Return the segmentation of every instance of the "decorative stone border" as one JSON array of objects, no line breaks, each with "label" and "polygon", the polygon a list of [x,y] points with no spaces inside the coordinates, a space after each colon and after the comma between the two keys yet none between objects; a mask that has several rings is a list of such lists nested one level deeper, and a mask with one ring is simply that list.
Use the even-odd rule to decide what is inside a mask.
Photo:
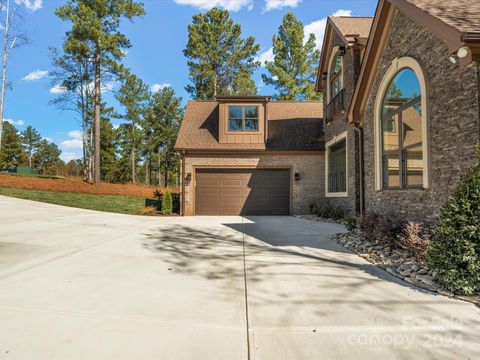
[{"label": "decorative stone border", "polygon": [[[411,257],[407,251],[400,249],[392,249],[388,245],[366,240],[361,232],[356,230],[345,233],[339,233],[332,235],[329,239],[351,251],[373,264],[378,266],[392,275],[417,287],[446,296],[458,299],[480,305],[480,295],[469,296],[461,295],[456,295],[440,286],[436,281],[436,274],[430,271],[412,257]],[[313,221],[330,222],[343,223],[338,221],[328,220],[311,215],[299,216],[298,217]]]}]

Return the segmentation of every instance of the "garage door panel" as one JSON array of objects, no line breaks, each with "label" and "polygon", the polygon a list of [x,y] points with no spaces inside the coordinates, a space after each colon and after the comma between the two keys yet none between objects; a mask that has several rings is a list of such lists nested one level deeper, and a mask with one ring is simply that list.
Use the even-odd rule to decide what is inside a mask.
[{"label": "garage door panel", "polygon": [[290,178],[289,171],[285,169],[197,169],[195,194],[196,214],[203,215],[288,215],[290,204]]}]

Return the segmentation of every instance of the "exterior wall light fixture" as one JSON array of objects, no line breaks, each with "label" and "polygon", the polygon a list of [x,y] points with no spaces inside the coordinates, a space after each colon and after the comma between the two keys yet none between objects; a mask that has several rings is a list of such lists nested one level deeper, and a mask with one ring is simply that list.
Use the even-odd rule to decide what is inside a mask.
[{"label": "exterior wall light fixture", "polygon": [[295,172],[294,177],[295,181],[299,181],[300,179],[300,173],[299,172]]},{"label": "exterior wall light fixture", "polygon": [[338,48],[338,55],[340,56],[344,56],[346,52],[346,48],[343,46],[342,46]]},{"label": "exterior wall light fixture", "polygon": [[469,49],[469,47],[467,46],[463,46],[458,50],[456,54],[458,58],[464,58],[468,55]]}]

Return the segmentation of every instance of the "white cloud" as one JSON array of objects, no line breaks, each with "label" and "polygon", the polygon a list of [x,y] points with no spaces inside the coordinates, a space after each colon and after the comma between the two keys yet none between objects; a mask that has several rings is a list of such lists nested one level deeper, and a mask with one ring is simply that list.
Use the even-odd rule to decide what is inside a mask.
[{"label": "white cloud", "polygon": [[21,5],[19,4],[23,5],[29,10],[33,12],[43,7],[43,0],[15,0],[15,3]]},{"label": "white cloud", "polygon": [[181,5],[188,5],[203,10],[208,10],[214,7],[219,7],[235,12],[240,10],[245,7],[249,10],[253,10],[253,0],[174,0],[175,3]]},{"label": "white cloud", "polygon": [[67,91],[66,87],[59,85],[55,85],[50,89],[50,93],[55,94],[59,94],[66,93]]},{"label": "white cloud", "polygon": [[62,160],[65,162],[69,162],[69,161],[81,158],[81,156],[73,152],[62,152],[60,156],[61,160]]},{"label": "white cloud", "polygon": [[161,84],[157,83],[155,83],[150,86],[150,91],[153,92],[157,92],[167,87],[171,87],[171,84],[169,83],[165,83]]},{"label": "white cloud", "polygon": [[[316,48],[321,49],[322,44],[327,21],[327,18],[323,18],[313,22],[309,24],[304,27],[305,40],[308,40],[308,38],[311,33],[315,34],[316,40]],[[353,11],[347,10],[341,9],[334,12],[331,16],[351,16]]]},{"label": "white cloud", "polygon": [[262,67],[263,65],[264,67],[265,61],[273,61],[274,57],[273,52],[273,48],[269,48],[269,49],[260,53],[255,59],[256,61],[260,61]]},{"label": "white cloud", "polygon": [[8,119],[4,118],[4,121],[16,126],[22,126],[24,125],[24,121],[19,119],[19,120]]},{"label": "white cloud", "polygon": [[64,149],[82,149],[83,145],[82,137],[82,133],[78,130],[74,130],[67,133],[70,139],[65,140],[60,143],[60,147]]},{"label": "white cloud", "polygon": [[116,130],[121,126],[118,124],[112,124],[113,129]]},{"label": "white cloud", "polygon": [[43,78],[47,76],[48,76],[48,71],[44,70],[35,70],[23,77],[23,80],[28,81],[35,81]]},{"label": "white cloud", "polygon": [[48,141],[49,142],[53,142],[53,139],[50,137],[42,137],[42,139]]},{"label": "white cloud", "polygon": [[302,2],[304,0],[265,0],[265,4],[264,9],[265,12],[272,10],[280,9],[285,7],[289,7],[296,8],[298,4]]}]

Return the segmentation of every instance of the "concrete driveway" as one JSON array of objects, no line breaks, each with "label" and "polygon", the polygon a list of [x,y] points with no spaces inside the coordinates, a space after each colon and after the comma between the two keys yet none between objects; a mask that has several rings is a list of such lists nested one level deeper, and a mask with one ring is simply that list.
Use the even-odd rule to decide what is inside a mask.
[{"label": "concrete driveway", "polygon": [[110,214],[0,197],[0,359],[252,359],[480,359],[480,310],[471,304],[419,291],[391,278],[388,274],[326,239],[327,235],[343,230],[340,226],[307,221],[291,217],[217,217],[153,218]]}]

